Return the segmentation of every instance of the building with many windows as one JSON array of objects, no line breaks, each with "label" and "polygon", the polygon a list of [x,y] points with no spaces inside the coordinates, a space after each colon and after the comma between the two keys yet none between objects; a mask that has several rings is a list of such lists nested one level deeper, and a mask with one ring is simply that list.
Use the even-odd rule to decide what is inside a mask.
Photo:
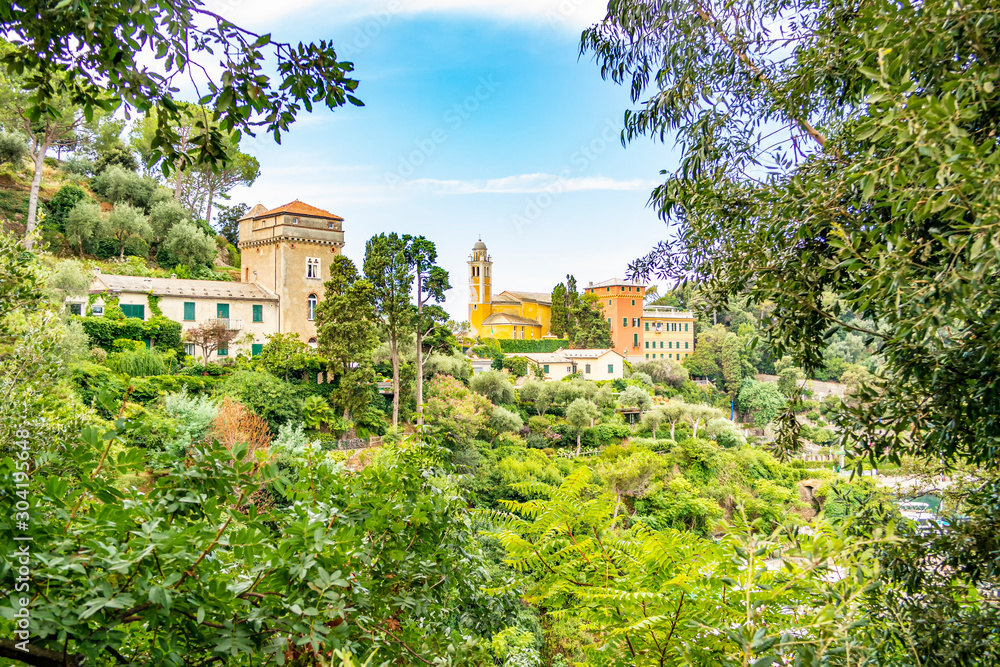
[{"label": "building with many windows", "polygon": [[642,352],[643,360],[666,359],[681,361],[694,352],[695,342],[695,323],[696,319],[692,313],[665,306],[646,306],[642,313],[643,347]]},{"label": "building with many windows", "polygon": [[586,294],[593,294],[598,298],[603,310],[604,316],[609,321],[613,348],[630,361],[642,360],[643,330],[642,321],[645,293],[645,287],[641,283],[615,278],[598,283],[590,282],[584,290]]},{"label": "building with many windows", "polygon": [[540,339],[550,334],[551,308],[551,294],[545,293],[514,291],[505,291],[493,296],[492,273],[493,264],[484,242],[480,239],[474,246],[468,262],[469,286],[469,317],[470,335],[475,336],[502,339]]},{"label": "building with many windows", "polygon": [[552,353],[529,353],[517,355],[527,358],[530,366],[540,368],[546,380],[556,381],[578,372],[583,379],[594,380],[608,380],[622,378],[624,373],[623,356],[613,349],[562,349]]},{"label": "building with many windows", "polygon": [[255,354],[263,347],[269,334],[294,333],[304,342],[316,345],[315,309],[324,294],[324,282],[330,278],[330,261],[343,249],[344,239],[341,217],[297,200],[271,210],[259,204],[239,221],[239,247],[241,251],[241,282],[132,277],[95,273],[90,292],[94,297],[87,304],[69,303],[71,313],[104,315],[105,296],[115,297],[126,316],[148,319],[155,308],[167,318],[180,322],[184,330],[213,321],[222,321],[228,329],[242,333],[229,347],[220,348],[216,354],[223,358],[242,350]]}]

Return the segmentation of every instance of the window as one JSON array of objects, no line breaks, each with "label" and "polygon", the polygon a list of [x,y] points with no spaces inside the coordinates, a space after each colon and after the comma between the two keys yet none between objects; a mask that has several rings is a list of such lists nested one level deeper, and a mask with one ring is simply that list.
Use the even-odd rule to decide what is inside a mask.
[{"label": "window", "polygon": [[291,218],[292,225],[298,225],[299,223],[299,219],[296,217]]},{"label": "window", "polygon": [[586,364],[585,367],[585,374],[590,374],[591,372],[591,368],[590,364]]},{"label": "window", "polygon": [[635,301],[633,298],[631,301],[631,305],[634,306],[635,306]]},{"label": "window", "polygon": [[263,307],[259,304],[252,305],[252,322],[259,323],[263,321],[263,316],[262,311]]},{"label": "window", "polygon": [[664,346],[664,345],[663,341],[660,341],[659,347],[662,349]]},{"label": "window", "polygon": [[217,318],[222,319],[228,319],[230,311],[229,308],[229,304],[219,303],[217,306]]},{"label": "window", "polygon": [[320,259],[316,258],[307,258],[307,273],[306,275],[307,279],[320,279],[321,276],[320,271]]},{"label": "window", "polygon": [[315,349],[318,347],[318,343],[317,338],[313,337],[311,338],[310,338],[308,342],[308,346],[313,349]]},{"label": "window", "polygon": [[183,312],[183,316],[185,321],[193,321],[196,319],[195,314],[195,302],[184,302]]},{"label": "window", "polygon": [[646,352],[645,357],[648,361],[649,357],[649,354],[647,353]]},{"label": "window", "polygon": [[310,294],[307,299],[307,318],[311,321],[315,319],[315,309],[318,302],[317,296],[314,294]]},{"label": "window", "polygon": [[223,344],[218,347],[217,351],[217,355],[220,356],[228,356],[228,346],[225,344]]},{"label": "window", "polygon": [[573,372],[572,367],[573,366],[567,366],[566,369],[567,374],[571,374]]},{"label": "window", "polygon": [[668,342],[668,348],[671,348],[672,350],[672,342]]},{"label": "window", "polygon": [[608,287],[607,290],[607,292],[610,292],[611,291],[610,287]]},{"label": "window", "polygon": [[636,333],[637,334],[633,334],[633,347],[638,348],[638,334]]},{"label": "window", "polygon": [[650,330],[649,322],[647,321],[645,324],[645,330],[648,331]]},{"label": "window", "polygon": [[543,372],[546,374],[550,373],[549,372],[549,365],[545,364],[547,365],[543,365]]},{"label": "window", "polygon": [[330,229],[334,229],[334,223],[332,222],[328,222],[328,228]]},{"label": "window", "polygon": [[628,325],[628,318],[626,317],[627,318],[623,318],[623,327],[627,327]]},{"label": "window", "polygon": [[647,349],[649,348],[649,341],[645,341],[645,342],[644,346],[646,350]]},{"label": "window", "polygon": [[69,303],[67,309],[67,310],[70,315],[74,315],[78,316],[82,314],[82,304],[78,303]]},{"label": "window", "polygon": [[610,374],[614,374],[614,366],[613,364],[609,364],[608,367],[608,373]]},{"label": "window", "polygon": [[688,349],[689,347],[689,343],[687,342],[685,342],[685,349]]},{"label": "window", "polygon": [[196,351],[194,344],[188,343],[184,345],[184,351],[186,355],[194,356]]},{"label": "window", "polygon": [[264,345],[255,343],[251,345],[251,352],[252,356],[256,356],[261,353],[263,346]]},{"label": "window", "polygon": [[612,324],[612,322],[611,318],[608,318],[608,320],[609,328]]},{"label": "window", "polygon": [[668,353],[668,358],[672,359],[673,357],[672,358],[672,353],[670,353],[669,355]]},{"label": "window", "polygon": [[127,318],[133,318],[144,319],[144,305],[140,304],[121,304],[120,308]]},{"label": "window", "polygon": [[93,305],[91,309],[92,316],[98,317],[103,316],[104,312],[104,305]]},{"label": "window", "polygon": [[662,352],[660,355],[661,360],[663,357],[664,359],[664,355]]},{"label": "window", "polygon": [[609,298],[608,303],[609,306],[612,305],[612,299],[611,301]]},{"label": "window", "polygon": [[688,330],[688,323],[685,323],[684,327],[684,331],[687,332]]}]

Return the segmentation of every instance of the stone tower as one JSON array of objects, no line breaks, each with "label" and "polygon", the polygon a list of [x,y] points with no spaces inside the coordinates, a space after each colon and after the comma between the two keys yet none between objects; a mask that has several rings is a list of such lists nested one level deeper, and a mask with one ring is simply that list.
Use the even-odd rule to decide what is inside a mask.
[{"label": "stone tower", "polygon": [[241,252],[242,282],[253,283],[277,295],[279,300],[278,333],[298,333],[303,341],[312,344],[316,343],[315,306],[323,298],[325,281],[329,280],[331,260],[342,251],[344,243],[343,218],[298,200],[270,210],[259,204],[239,221],[239,248]]}]

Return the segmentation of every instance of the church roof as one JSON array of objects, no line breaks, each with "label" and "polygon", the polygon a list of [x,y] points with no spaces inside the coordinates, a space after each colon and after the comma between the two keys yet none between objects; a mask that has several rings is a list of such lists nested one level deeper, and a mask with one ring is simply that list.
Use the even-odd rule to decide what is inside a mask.
[{"label": "church roof", "polygon": [[342,221],[344,219],[337,215],[297,200],[267,211],[253,217],[261,217],[278,215],[285,213],[311,217],[322,218]]},{"label": "church roof", "polygon": [[473,249],[476,250],[485,250],[488,248],[487,247],[484,242],[480,239],[474,244]]},{"label": "church roof", "polygon": [[516,315],[504,313],[494,313],[484,319],[482,325],[487,326],[519,325],[526,326],[542,326],[539,322],[531,319]]},{"label": "church roof", "polygon": [[518,301],[532,301],[546,305],[551,305],[551,294],[549,293],[530,292],[520,291],[505,291],[497,296],[502,297],[505,295],[511,296]]},{"label": "church roof", "polygon": [[167,278],[152,278],[103,274],[94,276],[90,289],[90,293],[102,293],[106,291],[125,293],[142,293],[157,296],[176,296],[231,299],[278,300],[278,296],[255,284],[240,282]]}]

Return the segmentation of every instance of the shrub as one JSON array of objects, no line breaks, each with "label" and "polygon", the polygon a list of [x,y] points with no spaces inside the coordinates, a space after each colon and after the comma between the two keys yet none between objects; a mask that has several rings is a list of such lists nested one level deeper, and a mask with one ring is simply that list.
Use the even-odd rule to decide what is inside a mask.
[{"label": "shrub", "polygon": [[234,398],[266,421],[273,432],[277,432],[281,425],[291,420],[302,421],[302,400],[296,387],[266,372],[249,370],[238,370],[228,377],[220,388],[220,395]]},{"label": "shrub", "polygon": [[[166,374],[168,370],[167,366],[162,356],[154,350],[143,347],[139,349],[126,350],[109,356],[107,362],[108,367],[121,374],[131,377],[141,377],[161,375]],[[135,344],[135,341],[122,341]]]},{"label": "shrub", "polygon": [[68,174],[80,176],[90,176],[94,171],[94,166],[92,161],[86,157],[73,155],[62,163],[61,167],[62,171]]},{"label": "shrub", "polygon": [[470,383],[472,390],[487,397],[495,405],[514,403],[515,397],[514,387],[504,373],[494,370],[481,373],[473,377]]},{"label": "shrub", "polygon": [[66,232],[66,222],[72,209],[81,202],[89,201],[91,199],[83,189],[75,185],[69,184],[60,188],[48,203],[48,215],[44,224],[50,228],[62,232]]},{"label": "shrub", "polygon": [[173,451],[182,452],[193,442],[197,442],[203,439],[209,427],[215,418],[217,407],[214,401],[204,396],[193,397],[185,392],[171,394],[166,397],[164,403],[164,410],[177,424],[177,438],[171,443]]},{"label": "shrub", "polygon": [[[525,353],[551,353],[569,347],[571,341],[558,339],[535,340],[519,339],[502,339],[498,341],[499,343],[499,350],[504,353],[512,354]],[[488,354],[484,356],[492,356]]]},{"label": "shrub", "polygon": [[536,415],[529,418],[528,423],[529,430],[533,433],[544,433],[550,426],[550,422],[546,417]]},{"label": "shrub", "polygon": [[621,394],[618,401],[619,405],[624,408],[633,408],[641,410],[649,409],[652,405],[652,400],[647,391],[635,385],[630,385]]},{"label": "shrub", "polygon": [[27,140],[24,136],[18,133],[4,132],[0,132],[0,164],[11,164],[16,167],[20,166],[21,162],[28,157],[29,151],[28,152]]},{"label": "shrub", "polygon": [[[84,244],[90,240],[100,229],[102,225],[102,218],[99,206],[88,199],[79,200],[66,214],[61,225],[68,242],[82,252]],[[114,247],[113,243],[108,245],[108,251],[113,253]]]},{"label": "shrub", "polygon": [[157,189],[157,183],[151,179],[140,176],[117,165],[113,165],[100,172],[92,181],[92,186],[95,192],[115,204],[123,202],[146,210]]},{"label": "shrub", "polygon": [[106,317],[82,317],[81,321],[92,346],[100,347],[109,352],[115,351],[114,341],[127,339],[140,342],[143,346],[146,339],[150,340],[151,345],[161,350],[175,349],[179,353],[183,352],[181,340],[181,324],[161,316],[155,316],[145,321],[135,318],[125,318],[120,309],[109,309]]},{"label": "shrub", "polygon": [[482,396],[470,390],[457,379],[444,375],[436,375],[425,386],[425,415],[429,423],[454,442],[462,442],[470,439],[483,428],[492,412],[489,401]]},{"label": "shrub", "polygon": [[93,167],[95,173],[100,174],[110,167],[115,166],[129,171],[134,172],[138,169],[138,163],[133,153],[129,150],[120,142],[100,152],[99,152]]},{"label": "shrub", "polygon": [[807,413],[806,417],[812,421],[816,422],[822,419],[822,413],[818,410],[812,410]]},{"label": "shrub", "polygon": [[499,406],[494,406],[492,413],[488,421],[488,428],[498,436],[503,433],[516,432],[521,430],[524,424],[519,414]]},{"label": "shrub", "polygon": [[171,227],[164,240],[164,249],[180,263],[190,266],[195,266],[211,264],[216,256],[216,247],[213,239],[192,223],[188,221],[181,221]]},{"label": "shrub", "polygon": [[526,357],[516,356],[506,356],[503,361],[503,368],[509,370],[511,374],[517,377],[523,377],[527,375],[528,369],[528,360]]}]

